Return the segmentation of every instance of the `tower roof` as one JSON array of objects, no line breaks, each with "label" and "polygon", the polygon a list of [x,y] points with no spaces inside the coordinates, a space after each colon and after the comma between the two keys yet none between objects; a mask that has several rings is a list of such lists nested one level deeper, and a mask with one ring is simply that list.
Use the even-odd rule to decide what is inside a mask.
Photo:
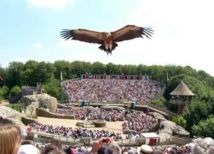
[{"label": "tower roof", "polygon": [[182,80],[177,87],[169,94],[172,96],[194,96],[195,95]]}]

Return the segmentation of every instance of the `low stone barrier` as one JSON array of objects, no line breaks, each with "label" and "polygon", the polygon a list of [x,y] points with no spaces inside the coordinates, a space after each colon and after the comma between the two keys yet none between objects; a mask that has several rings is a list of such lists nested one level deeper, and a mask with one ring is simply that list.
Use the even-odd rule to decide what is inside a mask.
[{"label": "low stone barrier", "polygon": [[94,121],[95,128],[96,127],[105,127],[106,126],[106,122],[105,121],[101,121],[97,120],[99,121]]},{"label": "low stone barrier", "polygon": [[66,115],[58,114],[50,112],[49,112],[45,109],[41,108],[37,108],[36,110],[36,114],[37,116],[46,117],[52,118],[67,119],[74,119],[74,116],[72,115]]},{"label": "low stone barrier", "polygon": [[26,117],[22,117],[21,120],[25,125],[27,125],[31,123],[37,122],[37,120],[35,119],[30,118]]}]

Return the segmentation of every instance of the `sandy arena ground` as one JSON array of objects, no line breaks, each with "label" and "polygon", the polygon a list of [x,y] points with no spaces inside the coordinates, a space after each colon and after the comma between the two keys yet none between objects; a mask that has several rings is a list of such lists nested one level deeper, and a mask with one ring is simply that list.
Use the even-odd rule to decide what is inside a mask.
[{"label": "sandy arena ground", "polygon": [[[42,117],[38,117],[38,122],[42,124],[53,125],[68,127],[71,127],[76,128],[76,122],[84,122],[84,120],[78,120],[64,119],[50,118]],[[86,129],[96,130],[94,129],[100,130],[104,129],[105,130],[110,130],[115,132],[122,133],[122,123],[124,122],[120,122],[116,121],[118,122],[106,122],[106,127],[100,128],[88,128]]]}]

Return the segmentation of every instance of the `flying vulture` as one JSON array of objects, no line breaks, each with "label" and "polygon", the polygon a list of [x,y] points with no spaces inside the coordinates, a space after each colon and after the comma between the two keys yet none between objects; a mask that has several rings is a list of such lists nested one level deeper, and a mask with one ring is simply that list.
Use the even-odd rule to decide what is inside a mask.
[{"label": "flying vulture", "polygon": [[111,54],[112,52],[118,45],[116,42],[125,41],[123,40],[128,40],[140,37],[144,38],[143,37],[143,35],[150,39],[151,35],[152,37],[153,31],[151,28],[147,27],[140,27],[133,25],[128,25],[126,26],[113,32],[108,33],[106,32],[98,32],[85,29],[78,29],[74,30],[64,29],[61,31],[61,37],[67,40],[71,38],[73,40],[77,40],[86,42],[90,43],[94,43],[101,44],[101,46],[99,46],[99,49],[103,50],[108,53],[106,54]]}]

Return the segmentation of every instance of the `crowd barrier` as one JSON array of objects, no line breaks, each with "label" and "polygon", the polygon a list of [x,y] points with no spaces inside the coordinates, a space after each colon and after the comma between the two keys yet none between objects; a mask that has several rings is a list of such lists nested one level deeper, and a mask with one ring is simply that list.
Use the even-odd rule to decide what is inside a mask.
[{"label": "crowd barrier", "polygon": [[[70,137],[66,137],[58,135],[45,133],[41,132],[29,132],[27,133],[22,133],[22,138],[25,140],[31,140],[37,143],[47,144],[48,143],[52,143],[53,141],[57,141],[64,145],[75,145],[80,146],[78,145],[87,146],[91,146],[93,141],[92,138],[88,137],[82,137],[77,139]],[[145,144],[145,138],[134,138],[132,139],[123,139],[116,141],[118,145],[123,146],[139,146],[143,144]]]}]

